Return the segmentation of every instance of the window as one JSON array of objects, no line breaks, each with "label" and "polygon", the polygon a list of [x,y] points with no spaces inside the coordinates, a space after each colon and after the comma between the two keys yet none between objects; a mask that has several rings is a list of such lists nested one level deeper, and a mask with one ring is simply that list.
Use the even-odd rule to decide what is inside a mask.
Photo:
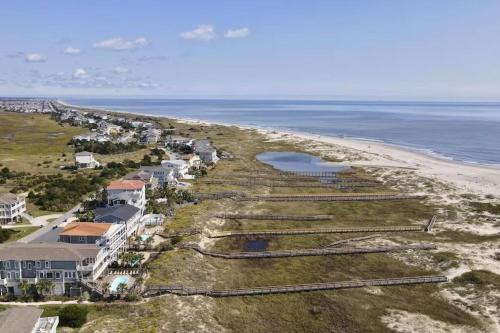
[{"label": "window", "polygon": [[40,261],[36,261],[36,268],[41,268],[41,262]]},{"label": "window", "polygon": [[51,272],[47,272],[46,275],[47,280],[48,279],[52,279],[53,277],[53,273]]},{"label": "window", "polygon": [[40,276],[38,277],[43,279],[44,277],[44,272],[39,272],[38,276]]},{"label": "window", "polygon": [[68,275],[68,272],[64,272],[64,277],[66,278],[70,277]]},{"label": "window", "polygon": [[19,272],[15,272],[15,279],[19,279]]},{"label": "window", "polygon": [[46,269],[50,268],[50,262],[49,261],[45,261],[45,268],[48,268]]},{"label": "window", "polygon": [[30,270],[32,269],[32,263],[30,262],[28,262],[27,266],[29,271]]},{"label": "window", "polygon": [[5,267],[6,269],[10,269],[10,261],[6,261],[5,263]]},{"label": "window", "polygon": [[85,237],[81,236],[80,235],[79,240],[80,242],[84,242],[85,241]]},{"label": "window", "polygon": [[55,274],[55,278],[58,279],[62,278],[61,277],[61,276],[60,272],[56,272]]},{"label": "window", "polygon": [[17,269],[19,268],[19,262],[18,261],[14,261],[14,268]]},{"label": "window", "polygon": [[22,267],[25,268],[26,268],[26,261],[23,261],[22,263]]},{"label": "window", "polygon": [[7,279],[11,279],[11,274],[9,271],[7,274]]}]

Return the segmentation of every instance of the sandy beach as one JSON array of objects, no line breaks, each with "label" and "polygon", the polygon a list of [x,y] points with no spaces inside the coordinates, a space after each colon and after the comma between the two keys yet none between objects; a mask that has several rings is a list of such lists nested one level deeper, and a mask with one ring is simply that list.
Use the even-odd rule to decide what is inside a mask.
[{"label": "sandy beach", "polygon": [[435,157],[431,155],[378,142],[339,138],[297,133],[275,132],[279,135],[299,139],[311,140],[323,143],[344,147],[358,154],[362,159],[348,162],[351,165],[376,167],[409,168],[414,169],[417,174],[424,177],[436,179],[448,183],[452,185],[462,192],[470,192],[482,195],[491,195],[500,196],[500,168],[489,166],[467,164],[462,162]]}]

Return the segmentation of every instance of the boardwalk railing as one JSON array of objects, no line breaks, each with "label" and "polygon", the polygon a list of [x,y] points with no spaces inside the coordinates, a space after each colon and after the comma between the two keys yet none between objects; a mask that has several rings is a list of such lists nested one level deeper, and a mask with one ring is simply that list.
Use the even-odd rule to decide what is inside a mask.
[{"label": "boardwalk railing", "polygon": [[235,219],[258,220],[275,220],[298,221],[324,221],[333,219],[333,216],[329,215],[305,215],[301,216],[297,215],[276,215],[254,214],[218,214],[214,216],[222,219]]},{"label": "boardwalk railing", "polygon": [[255,170],[251,170],[249,171],[251,175],[267,175],[290,176],[313,177],[325,178],[328,177],[336,177],[338,173],[346,173],[341,171],[337,172],[331,171],[280,171],[274,172],[276,171]]},{"label": "boardwalk railing", "polygon": [[291,235],[314,234],[341,233],[379,232],[417,232],[425,230],[420,226],[383,226],[381,227],[346,227],[332,228],[310,229],[299,229],[279,230],[245,231],[230,231],[213,233],[208,235],[209,238],[231,237],[244,236],[268,236]]},{"label": "boardwalk railing", "polygon": [[335,183],[363,182],[370,182],[379,183],[379,181],[374,181],[360,178],[346,177],[339,178],[337,177],[312,177],[293,175],[284,175],[262,174],[238,173],[227,174],[227,177],[234,179],[242,178],[246,180],[271,180],[287,182],[294,181],[308,182]]},{"label": "boardwalk railing", "polygon": [[431,231],[433,226],[435,223],[437,219],[437,216],[435,215],[433,215],[429,221],[425,228],[425,231],[429,232],[430,231]]},{"label": "boardwalk railing", "polygon": [[434,244],[415,244],[413,245],[391,246],[370,247],[362,248],[349,248],[345,247],[341,248],[316,248],[310,249],[288,250],[267,251],[257,252],[216,253],[204,250],[195,245],[185,246],[185,248],[190,248],[204,255],[226,259],[253,259],[276,258],[290,257],[313,256],[338,255],[359,254],[395,252],[399,252],[411,250],[433,250],[437,248]]},{"label": "boardwalk railing", "polygon": [[104,291],[95,284],[95,282],[88,281],[84,279],[83,278],[80,282],[82,286],[83,287],[87,289],[88,291],[97,293],[98,295],[102,296],[106,293]]},{"label": "boardwalk railing", "polygon": [[359,288],[371,286],[390,286],[435,283],[448,282],[447,277],[442,275],[436,275],[432,276],[423,276],[395,278],[364,280],[356,280],[333,282],[306,284],[262,287],[239,289],[225,289],[193,288],[181,286],[155,285],[147,286],[144,293],[144,297],[149,297],[168,293],[183,296],[201,295],[213,297],[248,296],[271,294],[290,293],[313,291],[329,290],[353,288]]},{"label": "boardwalk railing", "polygon": [[229,198],[233,198],[244,197],[246,194],[242,192],[234,191],[227,191],[223,192],[203,193],[193,193],[194,197],[199,200],[217,200]]},{"label": "boardwalk railing", "polygon": [[209,180],[200,182],[204,184],[215,185],[230,185],[247,187],[250,186],[281,187],[296,188],[331,188],[340,189],[358,187],[373,187],[377,185],[377,183],[371,182],[357,182],[345,183],[321,182],[317,183],[305,182],[299,183],[301,182],[293,183],[280,181],[276,182],[269,181],[255,180],[251,179],[246,181],[230,180]]},{"label": "boardwalk railing", "polygon": [[326,247],[324,248],[333,247],[339,245],[348,243],[361,241],[378,237],[381,236],[378,234],[373,234],[371,235],[353,238],[345,239],[338,240],[331,243],[323,247]]},{"label": "boardwalk railing", "polygon": [[391,200],[398,200],[421,199],[426,198],[422,196],[412,195],[384,194],[372,194],[368,193],[362,194],[352,193],[354,194],[329,194],[307,195],[276,195],[264,196],[246,197],[236,198],[240,201],[310,201],[368,201]]}]

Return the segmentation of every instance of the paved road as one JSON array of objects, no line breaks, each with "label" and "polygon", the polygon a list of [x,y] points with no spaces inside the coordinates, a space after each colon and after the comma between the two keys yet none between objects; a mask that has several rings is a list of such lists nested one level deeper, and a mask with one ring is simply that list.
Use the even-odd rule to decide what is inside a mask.
[{"label": "paved road", "polygon": [[32,216],[26,213],[23,213],[22,216],[30,222],[32,226],[44,226],[48,224],[48,220],[58,218],[63,215],[59,213],[55,214],[49,214],[41,216],[36,217],[32,217]]},{"label": "paved road", "polygon": [[56,227],[60,225],[62,223],[66,221],[66,219],[72,217],[74,212],[81,208],[81,204],[79,204],[70,209],[70,210],[59,217],[53,222],[51,224],[47,225],[32,233],[18,240],[18,242],[28,243],[32,242],[37,239],[50,232]]}]

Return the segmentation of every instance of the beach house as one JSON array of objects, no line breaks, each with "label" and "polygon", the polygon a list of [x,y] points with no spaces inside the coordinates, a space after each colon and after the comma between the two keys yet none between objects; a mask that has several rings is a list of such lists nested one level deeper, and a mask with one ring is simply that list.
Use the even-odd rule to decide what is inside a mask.
[{"label": "beach house", "polygon": [[126,233],[126,237],[129,237],[139,232],[141,228],[141,219],[142,215],[140,209],[134,206],[130,205],[121,205],[115,206],[102,208],[98,208],[94,210],[94,222],[99,223],[109,223],[120,224],[125,226]]},{"label": "beach house", "polygon": [[181,159],[186,162],[189,166],[190,167],[196,168],[200,167],[202,162],[199,156],[194,154],[185,154],[181,156]]},{"label": "beach house", "polygon": [[59,241],[61,242],[73,244],[94,244],[102,248],[105,255],[104,260],[106,265],[118,259],[118,254],[124,250],[127,236],[126,235],[126,224],[104,223],[80,222],[74,222],[66,225],[63,230],[59,235]]},{"label": "beach house", "polygon": [[170,186],[174,186],[177,184],[177,180],[175,177],[174,169],[160,166],[141,166],[140,169],[142,171],[151,172],[158,183],[158,186],[161,187],[168,185]]},{"label": "beach house", "polygon": [[4,193],[0,195],[0,224],[4,224],[11,223],[15,222],[21,219],[21,214],[26,212],[26,205],[25,198],[11,193]]},{"label": "beach house", "polygon": [[143,144],[153,144],[157,143],[160,138],[162,132],[158,129],[151,128],[142,132],[140,138],[140,143]]},{"label": "beach house", "polygon": [[134,206],[140,209],[142,215],[144,211],[146,203],[145,184],[142,180],[117,180],[112,182],[106,187],[107,194],[108,206],[124,205],[126,204]]},{"label": "beach house", "polygon": [[95,168],[100,166],[100,163],[96,160],[94,158],[92,153],[83,151],[75,154],[75,166],[80,169],[81,168]]},{"label": "beach house", "polygon": [[194,145],[194,149],[195,153],[199,155],[200,159],[206,164],[212,164],[216,163],[219,159],[218,160],[216,149],[214,148],[209,140],[197,140]]},{"label": "beach house", "polygon": [[163,160],[160,165],[164,168],[173,169],[174,171],[174,176],[178,179],[183,179],[188,178],[189,168],[189,164],[183,160],[177,159],[179,160]]},{"label": "beach house", "polygon": [[171,147],[178,146],[186,146],[190,147],[193,145],[194,141],[192,138],[175,135],[171,135],[173,136],[168,136],[165,140],[165,146]]},{"label": "beach house", "polygon": [[20,281],[27,281],[31,286],[42,280],[48,280],[54,285],[50,292],[56,295],[79,295],[81,291],[81,281],[94,281],[99,278],[105,269],[106,259],[107,254],[103,247],[93,244],[72,244],[60,242],[50,243],[29,243],[14,242],[10,243],[0,244],[0,294],[22,295],[23,291],[19,287]]},{"label": "beach house", "polygon": [[146,186],[146,189],[155,190],[158,186],[158,178],[154,176],[154,175],[153,171],[140,169],[140,170],[132,172],[128,174],[124,177],[124,179],[129,180],[139,180],[144,182]]}]

